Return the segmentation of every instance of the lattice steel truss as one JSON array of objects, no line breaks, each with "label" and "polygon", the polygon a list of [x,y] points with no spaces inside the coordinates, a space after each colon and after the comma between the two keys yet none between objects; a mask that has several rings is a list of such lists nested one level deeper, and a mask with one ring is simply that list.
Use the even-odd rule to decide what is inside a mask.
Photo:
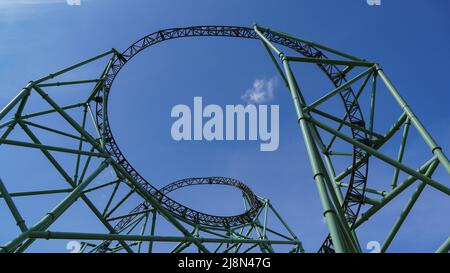
[{"label": "lattice steel truss", "polygon": [[[431,177],[439,164],[450,174],[450,163],[445,155],[401,96],[378,64],[343,53],[325,46],[255,25],[254,28],[230,26],[199,26],[161,30],[143,37],[121,53],[114,49],[30,83],[0,112],[0,145],[18,146],[40,151],[69,186],[68,188],[33,191],[10,192],[0,179],[0,193],[20,229],[20,233],[0,247],[0,252],[23,252],[38,239],[59,239],[83,241],[81,250],[85,252],[155,252],[154,243],[173,243],[172,252],[190,251],[209,252],[245,252],[254,251],[269,252],[280,251],[303,252],[302,243],[267,199],[256,196],[247,185],[237,180],[223,177],[189,178],[174,182],[160,189],[155,187],[136,171],[120,150],[110,129],[108,117],[108,100],[114,80],[122,67],[141,51],[158,43],[177,38],[207,36],[256,39],[261,41],[291,94],[310,162],[329,231],[318,252],[362,252],[357,233],[358,228],[414,183],[419,184],[381,247],[382,252],[387,250],[420,195],[426,186],[436,189],[448,197],[450,189]],[[169,197],[172,190],[195,185],[224,185],[238,188],[243,193],[245,212],[234,216],[216,216],[200,212],[183,205]],[[106,228],[104,233],[59,232],[48,230],[78,200],[82,201]],[[310,103],[300,88],[291,63],[316,64],[331,82],[334,89]],[[32,226],[27,225],[16,204],[16,198],[43,196],[51,194],[66,194],[62,201]],[[401,115],[386,133],[378,133],[375,125],[378,79],[400,107]],[[418,168],[408,165],[404,159],[410,129],[414,128],[431,151],[432,157]],[[381,161],[385,169],[392,169],[393,176],[389,191],[367,186],[369,179],[369,163],[374,159]],[[90,90],[84,100],[69,104],[59,104],[46,91],[69,86],[82,86]],[[103,72],[95,79],[64,79],[78,69],[109,57]],[[50,106],[50,110],[36,111],[25,114],[32,94],[36,94]],[[397,159],[382,150],[404,127]],[[65,138],[64,144],[42,144],[35,130],[40,130]],[[47,120],[44,125],[33,121],[44,116],[62,118],[66,129],[59,129]],[[170,225],[180,236],[157,235],[156,225],[161,222]],[[322,106],[337,98],[342,107],[343,117],[338,116]],[[73,174],[69,174],[68,168],[54,154],[75,156]],[[107,202],[101,205],[92,197],[108,189]],[[31,141],[11,139],[10,134],[18,129]],[[115,177],[112,181],[104,181],[102,173],[112,170]],[[268,218],[277,220],[282,231],[270,228]],[[368,92],[370,99],[369,106],[364,109],[361,99]],[[450,238],[436,251],[447,252],[450,247]],[[140,205],[125,205],[136,196]],[[340,172],[336,171],[343,161],[347,164]],[[286,48],[291,54],[282,53],[279,46]],[[364,118],[364,112],[368,112],[368,123]],[[51,80],[55,78],[65,78],[57,82]],[[282,245],[290,247],[278,249]]]}]

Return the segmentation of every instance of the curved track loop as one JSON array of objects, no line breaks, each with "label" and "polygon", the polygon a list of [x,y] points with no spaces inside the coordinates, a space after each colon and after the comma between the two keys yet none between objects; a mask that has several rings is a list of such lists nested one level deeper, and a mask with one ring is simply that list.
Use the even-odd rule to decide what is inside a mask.
[{"label": "curved track loop", "polygon": [[[108,98],[114,80],[121,69],[127,62],[141,51],[153,45],[175,38],[212,36],[217,37],[229,37],[247,39],[260,39],[252,28],[233,26],[192,26],[194,27],[173,28],[157,31],[142,38],[134,43],[120,54],[116,54],[105,72],[105,86],[100,90],[96,99],[96,117],[97,125],[105,139],[105,147],[112,157],[165,208],[176,216],[188,222],[202,221],[199,224],[210,226],[231,226],[246,223],[246,217],[240,219],[230,218],[230,222],[223,222],[221,218],[199,212],[182,205],[168,197],[145,180],[132,166],[120,150],[114,138],[109,124],[107,106],[108,108]],[[361,207],[367,179],[368,165],[368,154],[357,147],[353,147],[353,166],[350,176],[349,186],[342,206],[349,222],[354,223]],[[290,48],[306,57],[321,59],[328,59],[321,51],[310,45],[293,38],[289,38],[267,31],[262,32],[269,41]],[[340,93],[349,121],[365,128],[363,116],[355,95],[351,88],[347,88]],[[323,71],[337,88],[346,82],[345,75],[335,65],[327,64],[318,64],[319,68]],[[329,234],[318,252],[333,252],[333,246]],[[353,138],[362,141],[367,141],[368,137],[364,132],[352,128]]]},{"label": "curved track loop", "polygon": [[[235,179],[224,177],[208,177],[204,178],[188,178],[176,181],[167,185],[159,190],[160,195],[166,195],[181,188],[197,185],[223,185],[235,187],[245,194],[250,206],[244,213],[233,216],[217,216],[199,212],[192,209],[188,209],[184,206],[174,207],[176,211],[175,215],[180,216],[184,219],[195,219],[191,222],[198,224],[202,224],[206,221],[211,221],[220,227],[235,226],[243,225],[252,221],[262,207],[263,204],[247,185]],[[151,207],[149,202],[145,201],[135,208],[129,213],[137,213],[142,211]],[[124,227],[132,219],[126,220],[128,221],[119,222],[115,229],[118,230]]]},{"label": "curved track loop", "polygon": [[[249,187],[240,181],[231,178],[223,177],[207,177],[203,178],[188,178],[176,181],[169,184],[159,190],[160,193],[166,195],[181,188],[198,185],[221,185],[230,186],[239,189],[245,196],[249,204],[249,208],[242,214],[233,216],[216,216],[198,212],[193,210],[180,212],[183,218],[190,218],[198,216],[206,216],[209,218],[214,218],[215,222],[218,223],[223,222],[222,226],[229,226],[229,223],[238,224],[244,224],[252,221],[259,212],[263,205],[259,198],[257,197]],[[127,217],[123,218],[114,226],[114,230],[119,231],[123,230],[126,226],[138,216],[150,211],[151,205],[149,202],[145,201],[130,211]],[[96,252],[101,253],[106,252],[111,242],[112,241],[104,241]],[[195,212],[196,214],[189,216],[183,213],[192,213]],[[204,219],[199,219],[196,223],[200,223]],[[177,213],[176,216],[180,217]]]}]

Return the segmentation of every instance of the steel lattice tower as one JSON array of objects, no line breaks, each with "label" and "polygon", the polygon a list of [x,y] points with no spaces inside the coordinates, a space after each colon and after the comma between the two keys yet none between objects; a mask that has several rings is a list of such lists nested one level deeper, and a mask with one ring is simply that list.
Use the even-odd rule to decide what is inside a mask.
[{"label": "steel lattice tower", "polygon": [[[346,54],[322,45],[255,25],[254,28],[230,26],[200,26],[166,29],[149,34],[133,44],[121,53],[114,49],[29,83],[0,112],[0,145],[25,148],[40,151],[68,188],[46,189],[13,192],[9,190],[14,181],[0,181],[0,194],[19,229],[19,233],[0,245],[0,252],[23,252],[38,239],[80,240],[83,252],[153,252],[155,244],[164,243],[172,244],[171,252],[193,251],[206,252],[246,252],[253,251],[270,252],[281,251],[304,252],[301,241],[267,199],[258,196],[245,184],[235,179],[223,177],[204,177],[183,179],[157,189],[136,171],[120,150],[110,129],[108,117],[108,99],[113,82],[122,67],[141,51],[153,45],[177,38],[208,36],[261,40],[292,97],[298,121],[307,151],[329,232],[318,252],[362,252],[357,233],[359,228],[403,192],[415,185],[415,190],[381,246],[382,253],[388,249],[425,187],[433,188],[448,198],[450,188],[432,178],[439,165],[449,174],[450,164],[442,149],[433,139],[378,64]],[[224,185],[238,188],[243,194],[245,213],[232,216],[217,216],[199,212],[181,204],[169,197],[169,193],[181,188],[194,185]],[[93,233],[58,231],[49,228],[71,207],[80,202],[91,211],[105,228],[105,232]],[[295,63],[317,66],[335,86],[311,102],[304,94],[299,86],[301,75],[297,75],[291,66]],[[15,198],[42,198],[54,194],[64,195],[59,203],[35,222],[31,222],[20,211]],[[392,97],[401,113],[384,133],[377,126],[377,122],[386,126],[386,121],[377,119],[377,94],[384,91]],[[407,160],[408,150],[407,139],[413,129],[429,148],[430,158],[413,159],[423,164],[417,166]],[[81,86],[88,91],[83,100],[69,104],[57,103],[52,92],[70,86]],[[106,65],[99,77],[72,79],[72,73],[92,63],[106,60]],[[373,182],[369,170],[374,160],[381,162],[382,168],[394,174],[388,186]],[[38,132],[42,131],[65,140],[45,144],[41,142]],[[29,112],[32,97],[46,103],[49,109]],[[397,135],[400,140],[396,158],[382,149],[391,144]],[[175,235],[159,235],[156,226],[163,222],[173,228]],[[326,106],[331,101],[342,105],[342,116],[329,112]],[[91,197],[107,191],[107,203],[100,204]],[[450,237],[439,248],[436,252],[449,252]],[[107,182],[101,174],[111,169],[115,178]],[[268,218],[278,221],[281,230],[271,229]],[[133,206],[126,205],[132,195],[141,201]],[[2,178],[8,175],[8,163],[3,163]],[[23,139],[12,138],[16,130]],[[74,166],[71,170],[66,166],[69,161]],[[287,50],[293,54],[285,54],[280,48]],[[45,124],[36,121],[45,117]],[[364,103],[363,96],[370,98]]]}]

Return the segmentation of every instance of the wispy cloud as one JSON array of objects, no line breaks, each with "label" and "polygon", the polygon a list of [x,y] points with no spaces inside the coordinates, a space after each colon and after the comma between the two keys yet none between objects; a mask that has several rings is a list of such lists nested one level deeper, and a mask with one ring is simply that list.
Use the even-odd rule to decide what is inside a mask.
[{"label": "wispy cloud", "polygon": [[261,78],[263,79],[256,79],[253,83],[253,87],[245,91],[245,93],[240,98],[248,103],[252,103],[259,104],[268,102],[274,99],[274,91],[276,86],[278,82],[276,77],[273,77],[269,79]]}]

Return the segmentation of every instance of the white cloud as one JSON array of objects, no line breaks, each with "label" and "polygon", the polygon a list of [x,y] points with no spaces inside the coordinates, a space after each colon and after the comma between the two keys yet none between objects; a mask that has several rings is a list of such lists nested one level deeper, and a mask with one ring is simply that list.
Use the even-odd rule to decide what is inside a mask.
[{"label": "white cloud", "polygon": [[268,102],[274,99],[274,89],[278,82],[276,77],[273,77],[269,79],[256,79],[253,84],[252,88],[248,89],[240,98],[248,103],[260,104]]}]

